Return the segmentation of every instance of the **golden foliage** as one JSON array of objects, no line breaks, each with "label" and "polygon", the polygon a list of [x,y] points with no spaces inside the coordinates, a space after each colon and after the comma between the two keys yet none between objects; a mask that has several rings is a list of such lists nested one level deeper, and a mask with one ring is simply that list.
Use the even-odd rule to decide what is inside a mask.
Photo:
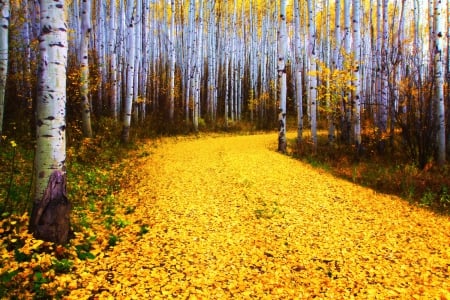
[{"label": "golden foliage", "polygon": [[[102,210],[86,212],[93,224],[82,232],[78,232],[68,248],[55,248],[51,254],[61,260],[70,256],[74,263],[70,272],[57,274],[52,268],[43,275],[50,280],[40,286],[54,295],[59,291],[68,299],[158,299],[169,298],[192,299],[261,299],[332,298],[383,299],[389,298],[420,299],[448,299],[450,295],[450,219],[410,205],[398,198],[381,194],[336,178],[276,152],[276,136],[272,134],[233,137],[213,136],[197,138],[169,138],[153,142],[141,148],[134,159],[128,161],[128,170],[122,174],[128,186],[114,196],[116,205],[110,231],[105,230],[106,215],[99,215]],[[20,268],[26,270],[15,276],[28,279],[29,265],[11,265],[13,253],[0,245],[2,260],[0,274]],[[50,254],[33,252],[39,242],[29,238],[20,251],[32,253],[31,265],[39,260],[44,266],[52,263]],[[79,259],[75,254],[88,240],[91,259]],[[3,222],[1,228],[9,228],[14,225]],[[11,234],[10,238],[24,233]]]}]

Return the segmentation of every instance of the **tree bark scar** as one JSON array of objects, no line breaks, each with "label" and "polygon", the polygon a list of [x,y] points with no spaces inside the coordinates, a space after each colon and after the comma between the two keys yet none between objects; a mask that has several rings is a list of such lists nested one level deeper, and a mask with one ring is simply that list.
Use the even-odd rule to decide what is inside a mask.
[{"label": "tree bark scar", "polygon": [[67,197],[66,184],[66,176],[61,170],[55,170],[50,176],[47,187],[41,200],[34,203],[33,210],[30,221],[30,229],[37,238],[61,244],[65,244],[68,240],[70,227],[70,215],[71,205]]}]

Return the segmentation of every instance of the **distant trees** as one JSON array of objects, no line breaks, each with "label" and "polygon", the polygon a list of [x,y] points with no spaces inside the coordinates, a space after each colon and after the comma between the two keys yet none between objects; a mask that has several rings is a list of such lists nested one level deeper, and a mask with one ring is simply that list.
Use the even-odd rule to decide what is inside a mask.
[{"label": "distant trees", "polygon": [[[122,141],[128,142],[133,125],[152,126],[152,130],[199,130],[205,126],[228,129],[242,122],[249,122],[254,129],[274,129],[282,120],[281,141],[290,118],[296,118],[298,142],[318,147],[318,129],[328,129],[329,143],[339,142],[358,149],[371,138],[380,153],[401,146],[414,162],[423,167],[433,155],[441,165],[447,150],[448,118],[448,75],[450,67],[448,51],[448,1],[431,1],[379,0],[373,1],[347,0],[271,1],[267,0],[231,1],[220,0],[206,1],[173,0],[168,1],[135,0],[91,1],[78,0],[70,2],[69,27],[69,123],[89,137],[88,122],[91,117],[93,129],[100,118],[110,117],[118,122],[122,119]],[[21,100],[7,102],[5,118],[8,122],[18,116],[7,112],[26,112],[31,120],[35,102],[29,100],[36,88],[32,57],[36,56],[36,21],[39,11],[31,2],[12,2],[11,10],[16,21],[10,28],[11,51],[24,51],[24,57],[10,57],[8,76],[5,85],[6,94]],[[285,31],[281,25],[280,15],[284,15]],[[401,140],[393,138],[401,132]],[[310,137],[305,134],[310,129]]]}]

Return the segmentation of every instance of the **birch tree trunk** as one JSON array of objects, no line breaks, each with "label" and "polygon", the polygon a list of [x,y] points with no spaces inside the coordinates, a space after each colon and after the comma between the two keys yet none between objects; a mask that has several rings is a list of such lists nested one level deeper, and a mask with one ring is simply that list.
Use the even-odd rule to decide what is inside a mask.
[{"label": "birch tree trunk", "polygon": [[445,25],[445,13],[443,0],[436,0],[434,10],[434,42],[435,46],[434,61],[434,73],[436,93],[435,92],[434,100],[436,108],[436,118],[438,123],[437,132],[437,144],[438,148],[437,157],[438,166],[444,166],[446,159],[445,124],[444,87],[445,80],[444,61],[444,47]]},{"label": "birch tree trunk", "polygon": [[116,121],[118,118],[118,87],[117,76],[118,72],[117,55],[118,48],[116,44],[117,32],[116,2],[111,0],[110,4],[109,21],[110,26],[109,45],[110,71],[110,82],[111,86],[110,91],[110,111],[112,116]]},{"label": "birch tree trunk", "polygon": [[[325,94],[326,92],[326,105],[327,113],[326,111],[328,126],[328,143],[333,144],[335,140],[335,128],[334,123],[335,125],[331,93],[330,89],[331,83],[331,72],[327,72],[325,80],[326,80],[326,89]],[[331,18],[330,13],[331,15],[329,0],[326,0],[325,3],[326,14],[325,39],[324,44],[325,60],[327,68],[328,67],[331,71],[333,67],[330,63],[331,59],[331,37],[330,26]]]},{"label": "birch tree trunk", "polygon": [[175,65],[176,61],[175,44],[175,1],[171,0],[171,18],[170,22],[169,45],[170,67],[170,78],[169,91],[170,95],[169,104],[169,122],[173,122],[174,117],[175,101]]},{"label": "birch tree trunk", "polygon": [[[342,129],[342,135],[345,142],[351,144],[351,127],[352,97],[351,90],[350,88],[346,88],[342,105],[343,107],[342,112],[343,116]],[[351,15],[350,10],[351,4],[351,0],[344,0],[344,41],[345,60],[348,61],[350,60],[351,50]],[[346,83],[348,87],[352,84],[350,80]],[[348,62],[347,65],[351,65]]]},{"label": "birch tree trunk", "polygon": [[89,64],[88,55],[89,43],[91,28],[91,0],[82,0],[81,9],[81,26],[82,36],[80,48],[81,56],[81,61],[80,68],[81,66],[80,87],[81,105],[82,125],[82,129],[84,137],[92,138],[91,117],[91,107],[89,97]]},{"label": "birch tree trunk", "polygon": [[127,66],[126,73],[127,71],[126,82],[126,91],[124,107],[124,116],[122,134],[122,142],[128,143],[131,124],[132,108],[133,104],[134,90],[133,79],[134,81],[135,53],[135,49],[136,45],[135,40],[135,33],[134,26],[135,28],[134,9],[134,0],[127,0],[127,18],[126,22],[127,28],[127,46],[128,50],[127,59]]},{"label": "birch tree trunk", "polygon": [[193,59],[195,60],[194,71],[193,91],[194,95],[193,120],[194,130],[198,131],[200,108],[201,85],[202,65],[203,60],[202,57],[203,49],[202,45],[203,41],[203,0],[199,0],[199,4],[198,15],[197,19],[198,25],[196,36],[196,43],[194,44],[195,48],[196,48],[194,52],[195,54]]},{"label": "birch tree trunk", "polygon": [[30,220],[30,230],[38,238],[58,243],[64,243],[68,241],[70,225],[70,204],[66,196],[65,168],[66,152],[66,141],[65,137],[66,131],[65,113],[66,109],[66,84],[67,44],[66,5],[64,0],[41,0],[41,34],[39,40],[40,57],[39,66],[36,133],[37,139],[35,162],[35,186],[33,211]]},{"label": "birch tree trunk", "polygon": [[139,111],[141,107],[141,103],[144,103],[143,99],[144,98],[140,99],[140,89],[139,82],[140,84],[139,76],[141,71],[142,51],[142,0],[135,0],[135,11],[134,18],[135,22],[134,27],[135,42],[134,59],[134,67],[133,92],[133,107],[134,119],[138,124],[139,120]]},{"label": "birch tree trunk", "polygon": [[334,35],[335,33],[335,46],[333,56],[333,68],[336,70],[341,68],[342,67],[340,58],[341,56],[341,43],[342,45],[341,36],[341,6],[340,1],[336,1],[335,6],[335,30]]},{"label": "birch tree trunk", "polygon": [[388,87],[389,89],[388,58],[389,37],[388,20],[388,0],[382,0],[382,22],[381,35],[382,35],[381,42],[381,65],[380,69],[381,75],[380,97],[379,106],[380,107],[379,112],[380,116],[379,129],[379,151],[384,152],[386,144],[385,140],[387,131],[388,117],[388,98],[389,94]]},{"label": "birch tree trunk", "polygon": [[10,8],[9,4],[9,0],[0,0],[0,138],[1,138],[3,130],[4,109],[5,103],[5,96],[6,84],[8,68],[8,40],[9,22]]},{"label": "birch tree trunk", "polygon": [[195,26],[194,22],[195,16],[195,1],[190,1],[189,4],[188,16],[187,50],[186,48],[187,53],[186,54],[187,58],[186,65],[186,70],[185,77],[186,75],[185,84],[185,116],[186,124],[189,124],[189,116],[191,95],[192,91],[191,88],[191,84],[193,79],[194,73],[192,69],[193,61],[193,48],[195,43],[194,38],[195,32],[194,28]]},{"label": "birch tree trunk", "polygon": [[294,0],[294,22],[295,26],[294,30],[295,40],[295,80],[297,112],[297,143],[300,144],[303,138],[303,112],[302,79],[302,63],[301,59],[302,55],[302,48],[300,34],[300,13],[299,0]]},{"label": "birch tree trunk", "polygon": [[286,97],[287,91],[286,66],[285,59],[286,61],[287,40],[286,17],[286,0],[280,0],[280,13],[278,39],[278,65],[277,69],[279,85],[279,100],[280,102],[278,119],[279,123],[278,152],[286,153],[287,144],[286,131]]},{"label": "birch tree trunk", "polygon": [[307,0],[308,10],[308,26],[309,32],[308,36],[309,42],[308,40],[309,64],[309,71],[311,74],[309,77],[310,115],[311,125],[311,137],[314,150],[315,151],[317,147],[317,84],[316,65],[317,61],[316,37],[315,14],[314,12],[312,0]]},{"label": "birch tree trunk", "polygon": [[353,33],[354,51],[354,55],[355,65],[353,69],[354,71],[354,79],[355,93],[354,97],[355,101],[354,108],[354,125],[355,145],[358,153],[360,151],[361,141],[361,69],[361,59],[360,55],[361,51],[361,44],[360,21],[361,23],[360,11],[361,5],[360,0],[353,0]]}]

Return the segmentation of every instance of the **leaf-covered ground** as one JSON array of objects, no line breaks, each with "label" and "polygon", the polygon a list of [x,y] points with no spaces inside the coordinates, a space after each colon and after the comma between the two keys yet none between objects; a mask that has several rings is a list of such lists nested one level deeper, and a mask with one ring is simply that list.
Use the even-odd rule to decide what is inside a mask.
[{"label": "leaf-covered ground", "polygon": [[411,205],[399,198],[381,194],[337,178],[276,152],[276,136],[271,134],[248,136],[210,136],[198,138],[168,138],[149,143],[140,149],[135,158],[128,161],[133,173],[123,173],[129,184],[115,196],[116,206],[110,226],[114,233],[107,236],[103,233],[106,218],[95,215],[106,209],[92,210],[88,216],[93,223],[89,229],[77,234],[77,240],[92,240],[87,251],[91,259],[75,259],[70,273],[55,274],[52,283],[43,284],[42,288],[64,289],[67,299],[149,299],[168,298],[191,299],[304,299],[312,298],[357,299],[450,299],[450,221],[448,216],[440,216]]}]

